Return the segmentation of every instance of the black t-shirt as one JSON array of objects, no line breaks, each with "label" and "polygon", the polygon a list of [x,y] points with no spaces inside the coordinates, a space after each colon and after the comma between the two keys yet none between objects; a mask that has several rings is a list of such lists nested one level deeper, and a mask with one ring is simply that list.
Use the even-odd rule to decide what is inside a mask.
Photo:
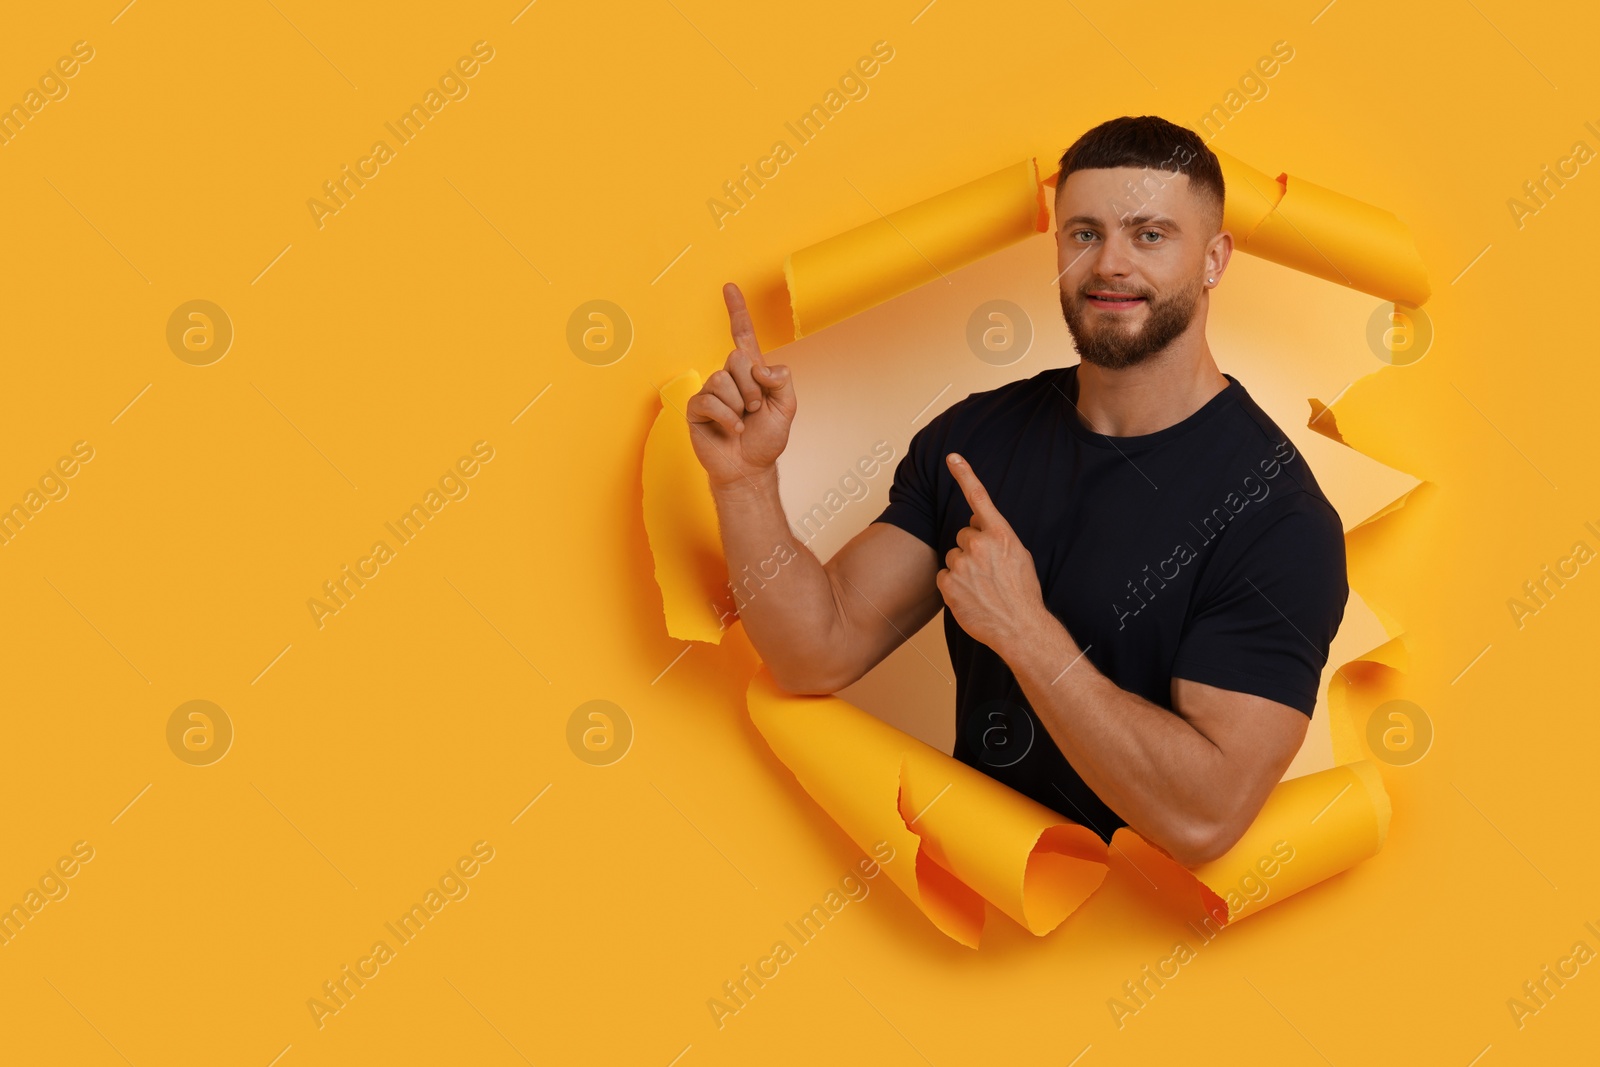
[{"label": "black t-shirt", "polygon": [[[1077,365],[1052,369],[957,401],[915,434],[895,472],[887,506],[876,520],[903,528],[936,549],[940,566],[973,514],[944,460],[951,451],[963,455],[1033,558],[1045,603],[1097,669],[1120,687],[1170,711],[1173,677],[1263,696],[1312,715],[1329,648],[1349,596],[1342,522],[1292,443],[1230,374],[1227,386],[1186,419],[1151,434],[1111,438],[1088,429],[1077,414]],[[968,635],[946,609],[944,629],[957,680],[955,757],[1106,838],[1125,823],[1085,784],[1043,727],[1005,661]]]}]

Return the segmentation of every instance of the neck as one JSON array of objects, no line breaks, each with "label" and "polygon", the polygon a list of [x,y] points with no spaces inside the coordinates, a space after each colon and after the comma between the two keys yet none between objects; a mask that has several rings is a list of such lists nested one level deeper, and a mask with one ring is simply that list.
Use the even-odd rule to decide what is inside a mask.
[{"label": "neck", "polygon": [[1217,367],[1203,340],[1200,349],[1187,355],[1174,347],[1128,369],[1108,370],[1087,362],[1080,362],[1077,369],[1078,395],[1076,403],[1078,419],[1091,431],[1113,437],[1137,436],[1156,432],[1186,419],[1230,384]]}]

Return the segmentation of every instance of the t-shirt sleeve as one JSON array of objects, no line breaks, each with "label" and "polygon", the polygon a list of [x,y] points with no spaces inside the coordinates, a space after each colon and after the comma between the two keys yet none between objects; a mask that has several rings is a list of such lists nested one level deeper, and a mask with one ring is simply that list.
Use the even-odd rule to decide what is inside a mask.
[{"label": "t-shirt sleeve", "polygon": [[1339,515],[1323,498],[1297,492],[1257,515],[1254,523],[1234,531],[1237,543],[1221,543],[1196,591],[1195,606],[1185,621],[1171,675],[1277,701],[1311,716],[1315,707],[1322,671],[1348,599],[1345,545]]},{"label": "t-shirt sleeve", "polygon": [[938,551],[940,472],[947,471],[943,457],[948,451],[950,412],[948,408],[912,436],[906,453],[897,464],[888,493],[889,503],[873,521],[888,523],[906,530]]}]

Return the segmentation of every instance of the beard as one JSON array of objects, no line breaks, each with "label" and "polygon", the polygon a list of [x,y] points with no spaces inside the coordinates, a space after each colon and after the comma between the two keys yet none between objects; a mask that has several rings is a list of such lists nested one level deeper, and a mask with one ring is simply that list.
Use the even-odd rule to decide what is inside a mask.
[{"label": "beard", "polygon": [[[1144,297],[1147,315],[1141,328],[1112,320],[1129,316],[1131,312],[1104,312],[1087,304],[1086,290],[1070,296],[1064,289],[1060,294],[1063,316],[1082,360],[1107,370],[1121,370],[1135,365],[1160,352],[1186,330],[1192,319],[1203,287],[1197,276],[1192,283],[1162,299],[1150,290],[1132,290],[1127,295]],[[1109,287],[1090,285],[1089,290]]]}]

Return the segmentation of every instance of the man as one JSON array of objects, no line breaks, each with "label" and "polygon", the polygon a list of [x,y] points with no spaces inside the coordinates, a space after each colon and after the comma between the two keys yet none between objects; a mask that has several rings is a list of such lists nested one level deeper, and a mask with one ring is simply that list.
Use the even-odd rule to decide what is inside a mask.
[{"label": "man", "polygon": [[946,639],[957,675],[957,758],[1109,838],[1126,824],[1189,867],[1221,855],[1242,835],[1302,744],[1348,592],[1342,524],[1302,457],[1235,378],[1218,370],[1204,335],[1210,295],[1232,256],[1232,235],[1221,230],[1224,188],[1218,161],[1195,134],[1154,116],[1116,118],[1089,131],[1063,154],[1055,199],[1061,309],[1082,361],[965,397],[915,433],[878,518],[824,564],[791,534],[778,495],[776,465],[797,407],[790,367],[764,363],[738,288],[724,288],[737,348],[686,407],[692,438],[714,493],[730,577],[786,544],[795,555],[741,612],[748,635],[781,686],[797,693],[831,693],[857,680],[944,607]]}]

